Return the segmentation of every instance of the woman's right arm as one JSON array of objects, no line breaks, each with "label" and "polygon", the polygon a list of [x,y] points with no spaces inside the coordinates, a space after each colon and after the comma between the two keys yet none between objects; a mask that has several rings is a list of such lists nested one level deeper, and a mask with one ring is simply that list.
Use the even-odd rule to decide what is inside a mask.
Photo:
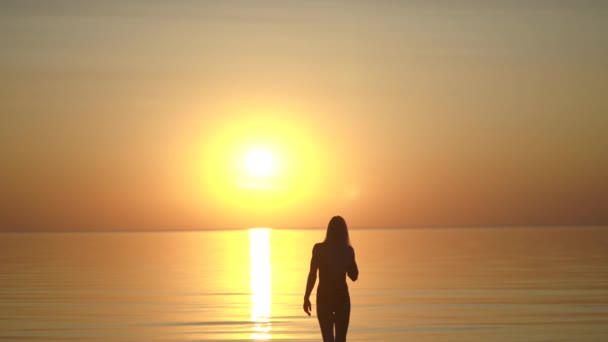
[{"label": "woman's right arm", "polygon": [[310,268],[307,280],[306,288],[304,298],[303,310],[310,316],[311,312],[311,307],[310,296],[314,287],[316,280],[317,276],[318,264],[317,245],[315,245],[313,249],[313,253],[310,264]]}]

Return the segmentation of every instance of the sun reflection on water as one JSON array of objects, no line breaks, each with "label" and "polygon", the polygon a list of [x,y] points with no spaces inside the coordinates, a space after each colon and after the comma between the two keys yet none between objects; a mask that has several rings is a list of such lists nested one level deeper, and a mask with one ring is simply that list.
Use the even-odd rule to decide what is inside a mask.
[{"label": "sun reflection on water", "polygon": [[253,332],[250,339],[257,340],[267,340],[271,338],[271,274],[270,251],[270,229],[266,228],[255,228],[249,230],[250,240],[250,277],[251,299],[251,320],[253,324]]}]

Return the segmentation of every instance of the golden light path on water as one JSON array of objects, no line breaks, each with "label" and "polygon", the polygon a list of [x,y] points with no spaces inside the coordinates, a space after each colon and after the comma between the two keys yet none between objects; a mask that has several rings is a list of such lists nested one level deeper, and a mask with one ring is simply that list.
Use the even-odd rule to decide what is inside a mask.
[{"label": "golden light path on water", "polygon": [[251,320],[253,324],[253,332],[250,339],[257,340],[267,340],[271,338],[271,325],[270,321],[271,315],[271,298],[272,294],[271,283],[270,239],[270,228],[254,228],[249,230],[250,242],[250,277],[251,299]]}]

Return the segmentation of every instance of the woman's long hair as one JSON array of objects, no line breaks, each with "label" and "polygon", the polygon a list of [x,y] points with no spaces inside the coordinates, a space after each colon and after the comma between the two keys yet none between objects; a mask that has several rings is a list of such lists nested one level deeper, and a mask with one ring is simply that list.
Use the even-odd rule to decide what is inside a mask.
[{"label": "woman's long hair", "polygon": [[349,247],[350,243],[347,225],[344,219],[340,216],[334,216],[329,222],[326,234],[326,237],[324,242],[330,245],[338,246],[342,245]]}]

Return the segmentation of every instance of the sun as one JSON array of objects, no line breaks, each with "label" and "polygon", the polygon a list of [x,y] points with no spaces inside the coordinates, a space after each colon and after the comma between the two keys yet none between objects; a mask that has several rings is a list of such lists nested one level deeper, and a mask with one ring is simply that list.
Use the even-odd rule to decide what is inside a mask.
[{"label": "sun", "polygon": [[314,189],[319,179],[320,167],[319,162],[323,155],[309,131],[306,124],[300,121],[290,121],[285,119],[285,115],[250,115],[219,122],[211,130],[214,134],[206,135],[200,146],[199,154],[196,158],[198,167],[192,169],[198,183],[195,199],[206,205],[211,202],[217,208],[230,213],[239,213],[246,214],[250,217],[269,214],[280,208],[286,208],[301,203],[315,194]]},{"label": "sun", "polygon": [[276,159],[272,152],[268,150],[264,149],[252,149],[245,154],[244,161],[245,171],[250,175],[260,177],[266,177],[272,175],[275,170]]}]

